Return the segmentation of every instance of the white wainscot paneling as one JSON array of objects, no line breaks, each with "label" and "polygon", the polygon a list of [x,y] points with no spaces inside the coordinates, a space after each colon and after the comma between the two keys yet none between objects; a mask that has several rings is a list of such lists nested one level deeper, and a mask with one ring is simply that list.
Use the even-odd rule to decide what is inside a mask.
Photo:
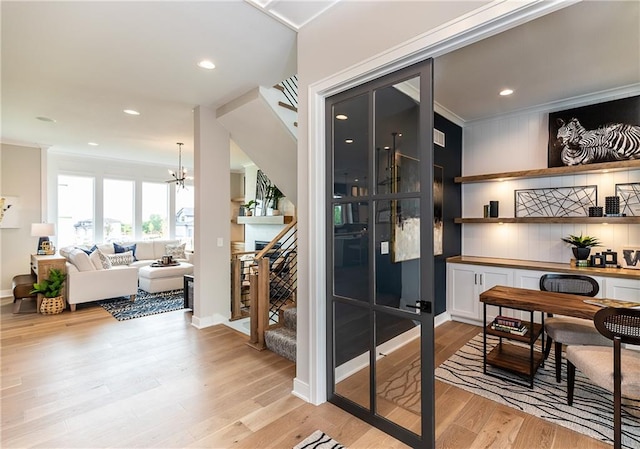
[{"label": "white wainscot paneling", "polygon": [[606,285],[606,297],[612,299],[616,299],[640,302],[640,280],[613,278],[608,278]]}]

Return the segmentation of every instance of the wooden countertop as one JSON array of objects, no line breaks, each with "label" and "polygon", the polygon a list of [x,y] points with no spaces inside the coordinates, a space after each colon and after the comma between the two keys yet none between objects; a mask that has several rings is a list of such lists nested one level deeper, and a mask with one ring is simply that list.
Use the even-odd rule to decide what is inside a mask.
[{"label": "wooden countertop", "polygon": [[592,319],[595,314],[601,307],[583,302],[586,299],[593,299],[578,295],[541,291],[519,288],[503,286],[495,286],[490,289],[480,294],[480,301],[486,304],[530,311],[540,311],[555,314],[587,319]]},{"label": "wooden countertop", "polygon": [[572,266],[568,263],[561,263],[532,261],[513,259],[483,257],[473,256],[454,256],[446,259],[447,263],[456,263],[491,266],[509,268],[534,270],[563,273],[580,274],[595,276],[611,277],[640,280],[640,270],[616,268],[576,267]]}]

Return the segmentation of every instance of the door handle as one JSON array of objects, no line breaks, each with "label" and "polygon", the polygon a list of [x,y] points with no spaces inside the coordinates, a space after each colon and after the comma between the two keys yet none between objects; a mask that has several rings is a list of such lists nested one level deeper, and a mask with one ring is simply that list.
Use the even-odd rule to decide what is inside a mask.
[{"label": "door handle", "polygon": [[421,300],[415,302],[415,305],[406,305],[406,307],[413,308],[425,313],[431,313],[432,311],[432,303],[427,301],[423,301]]}]

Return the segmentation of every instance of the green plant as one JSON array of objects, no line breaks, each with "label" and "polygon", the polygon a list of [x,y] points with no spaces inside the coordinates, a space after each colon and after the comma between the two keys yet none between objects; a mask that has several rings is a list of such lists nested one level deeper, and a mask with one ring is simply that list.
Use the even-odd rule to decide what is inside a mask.
[{"label": "green plant", "polygon": [[597,238],[589,236],[583,236],[581,232],[580,236],[573,235],[569,235],[568,237],[561,238],[561,240],[575,247],[580,248],[589,248],[595,246],[599,246],[601,243]]},{"label": "green plant", "polygon": [[61,296],[63,285],[67,275],[59,269],[52,268],[49,272],[49,277],[41,282],[33,284],[33,288],[30,294],[38,293],[43,295],[48,298],[52,298]]},{"label": "green plant", "polygon": [[273,209],[278,209],[279,201],[280,199],[284,198],[284,194],[280,191],[278,187],[274,185],[271,185],[268,189],[267,195],[267,199],[270,200]]},{"label": "green plant", "polygon": [[254,200],[253,200],[241,205],[245,210],[251,210],[255,208],[257,204],[258,203]]}]

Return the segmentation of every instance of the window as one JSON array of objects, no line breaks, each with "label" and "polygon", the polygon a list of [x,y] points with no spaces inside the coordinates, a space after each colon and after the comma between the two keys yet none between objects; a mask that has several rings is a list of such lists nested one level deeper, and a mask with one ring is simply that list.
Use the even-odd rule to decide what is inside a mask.
[{"label": "window", "polygon": [[169,234],[169,216],[168,185],[165,183],[158,183],[142,182],[142,235],[145,240],[168,238]]},{"label": "window", "polygon": [[134,218],[134,181],[104,179],[104,202],[103,206],[104,210],[104,242],[116,241],[133,240]]},{"label": "window", "polygon": [[58,200],[57,237],[58,247],[63,247],[73,245],[88,245],[94,243],[94,178],[77,176],[58,175]]},{"label": "window", "polygon": [[176,221],[175,226],[175,237],[181,241],[181,243],[186,243],[186,249],[193,250],[194,224],[194,194],[193,189],[176,189],[176,213],[175,217]]}]

